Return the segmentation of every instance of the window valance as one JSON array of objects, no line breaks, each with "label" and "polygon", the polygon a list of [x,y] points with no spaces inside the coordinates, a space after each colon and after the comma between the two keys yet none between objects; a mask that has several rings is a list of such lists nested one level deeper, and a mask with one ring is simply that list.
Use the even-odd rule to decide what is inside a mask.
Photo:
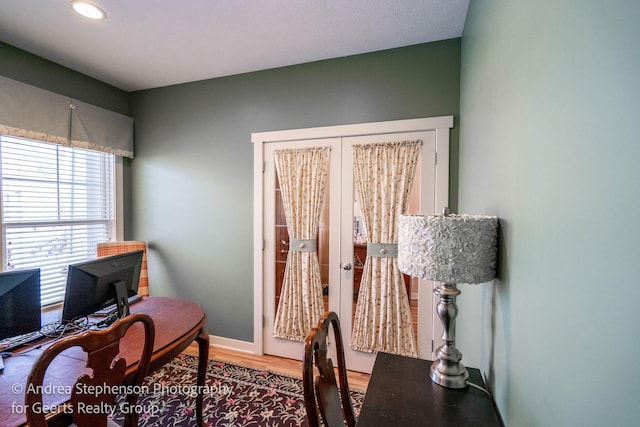
[{"label": "window valance", "polygon": [[20,137],[56,143],[68,146],[92,149],[130,158],[134,158],[133,129],[134,123],[133,118],[33,86],[0,76],[0,133]]}]

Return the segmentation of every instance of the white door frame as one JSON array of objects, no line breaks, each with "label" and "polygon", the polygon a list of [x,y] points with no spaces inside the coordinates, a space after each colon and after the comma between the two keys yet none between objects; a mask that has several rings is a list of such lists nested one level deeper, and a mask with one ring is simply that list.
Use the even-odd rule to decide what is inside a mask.
[{"label": "white door frame", "polygon": [[263,215],[264,188],[263,183],[264,159],[264,144],[280,141],[343,137],[422,131],[436,131],[436,148],[437,158],[441,160],[436,163],[435,196],[436,211],[440,211],[448,205],[449,173],[449,131],[453,126],[453,115],[436,117],[344,125],[275,131],[251,133],[251,141],[254,145],[254,241],[254,327],[253,354],[263,355],[263,280],[264,274],[263,249],[268,243],[264,242]]}]

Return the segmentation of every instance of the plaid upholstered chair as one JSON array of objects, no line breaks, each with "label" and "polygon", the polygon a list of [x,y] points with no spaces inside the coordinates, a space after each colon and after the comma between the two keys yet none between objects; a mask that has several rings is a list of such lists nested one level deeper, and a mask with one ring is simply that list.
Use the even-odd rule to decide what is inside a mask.
[{"label": "plaid upholstered chair", "polygon": [[141,296],[149,296],[149,288],[147,262],[146,242],[142,241],[117,241],[115,242],[106,242],[98,243],[96,249],[97,257],[105,257],[133,251],[143,250],[143,256],[139,282],[138,293]]}]

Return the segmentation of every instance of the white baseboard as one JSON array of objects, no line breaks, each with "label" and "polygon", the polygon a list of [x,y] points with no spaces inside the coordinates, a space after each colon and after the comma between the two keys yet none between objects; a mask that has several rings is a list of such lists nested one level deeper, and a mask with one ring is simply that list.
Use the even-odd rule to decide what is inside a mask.
[{"label": "white baseboard", "polygon": [[221,337],[210,335],[210,346],[225,348],[250,354],[256,354],[254,347],[254,343]]}]

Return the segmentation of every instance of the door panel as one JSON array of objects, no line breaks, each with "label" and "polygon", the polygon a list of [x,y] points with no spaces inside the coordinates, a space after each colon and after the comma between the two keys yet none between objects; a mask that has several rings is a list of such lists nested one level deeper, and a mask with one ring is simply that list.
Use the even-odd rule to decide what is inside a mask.
[{"label": "door panel", "polygon": [[[448,169],[443,167],[436,175],[436,138],[445,142],[448,151],[448,134],[444,137],[435,130],[364,136],[315,139],[309,138],[317,129],[291,131],[296,134],[303,132],[304,140],[292,140],[280,137],[288,131],[273,132],[275,142],[261,143],[261,156],[264,163],[259,202],[263,205],[260,212],[263,243],[261,253],[261,280],[257,282],[262,288],[261,323],[262,327],[260,340],[263,353],[302,360],[304,343],[273,338],[273,326],[277,304],[277,294],[288,250],[288,235],[282,219],[273,154],[275,150],[285,148],[300,148],[318,146],[331,146],[331,152],[325,203],[318,235],[318,254],[323,284],[328,285],[325,297],[325,308],[339,313],[348,369],[369,373],[376,355],[351,350],[351,335],[358,283],[353,281],[361,276],[358,268],[364,262],[366,255],[366,244],[362,234],[362,223],[357,220],[359,210],[354,182],[352,145],[357,144],[411,140],[419,139],[423,141],[420,166],[416,172],[408,213],[435,213],[442,203]],[[438,336],[439,321],[434,322],[432,282],[406,278],[417,340],[418,356],[424,358],[432,358],[432,342],[435,327]],[[362,125],[351,125],[359,130]],[[439,125],[442,120],[432,119]],[[440,193],[436,198],[436,187]]]},{"label": "door panel", "polygon": [[264,263],[263,347],[265,353],[300,360],[303,353],[303,343],[273,337],[274,322],[289,246],[289,239],[278,185],[273,153],[276,149],[324,146],[332,147],[323,210],[319,226],[318,242],[318,255],[323,283],[328,285],[328,294],[325,298],[325,308],[338,312],[339,294],[331,291],[331,284],[338,284],[340,279],[336,272],[329,268],[331,264],[335,265],[339,262],[337,251],[330,249],[331,242],[338,241],[339,227],[339,201],[332,203],[331,199],[334,192],[339,194],[340,182],[340,138],[285,142],[266,144],[264,150],[265,165],[264,170],[264,238],[265,242],[263,251]]},{"label": "door panel", "polygon": [[[414,140],[423,140],[420,156],[420,165],[416,173],[410,198],[409,213],[434,212],[434,193],[433,182],[435,158],[435,131],[417,132],[342,138],[342,177],[341,244],[342,264],[350,263],[355,267],[350,271],[343,271],[343,279],[341,289],[340,319],[345,343],[345,356],[349,369],[370,372],[375,358],[373,354],[351,350],[351,334],[360,283],[355,281],[360,279],[361,274],[358,268],[366,259],[366,240],[361,229],[363,225],[359,219],[361,215],[358,202],[358,196],[354,178],[353,155],[353,145]],[[425,315],[422,323],[418,324],[419,311],[421,307],[420,296],[427,300],[421,309],[430,308],[432,299],[431,291],[423,295],[413,292],[415,299],[410,301],[414,323],[414,330],[417,340],[419,355],[426,358],[431,355],[420,351],[421,344],[427,340],[430,351],[432,328],[432,321]],[[411,279],[406,277],[406,283],[411,287]]]}]

